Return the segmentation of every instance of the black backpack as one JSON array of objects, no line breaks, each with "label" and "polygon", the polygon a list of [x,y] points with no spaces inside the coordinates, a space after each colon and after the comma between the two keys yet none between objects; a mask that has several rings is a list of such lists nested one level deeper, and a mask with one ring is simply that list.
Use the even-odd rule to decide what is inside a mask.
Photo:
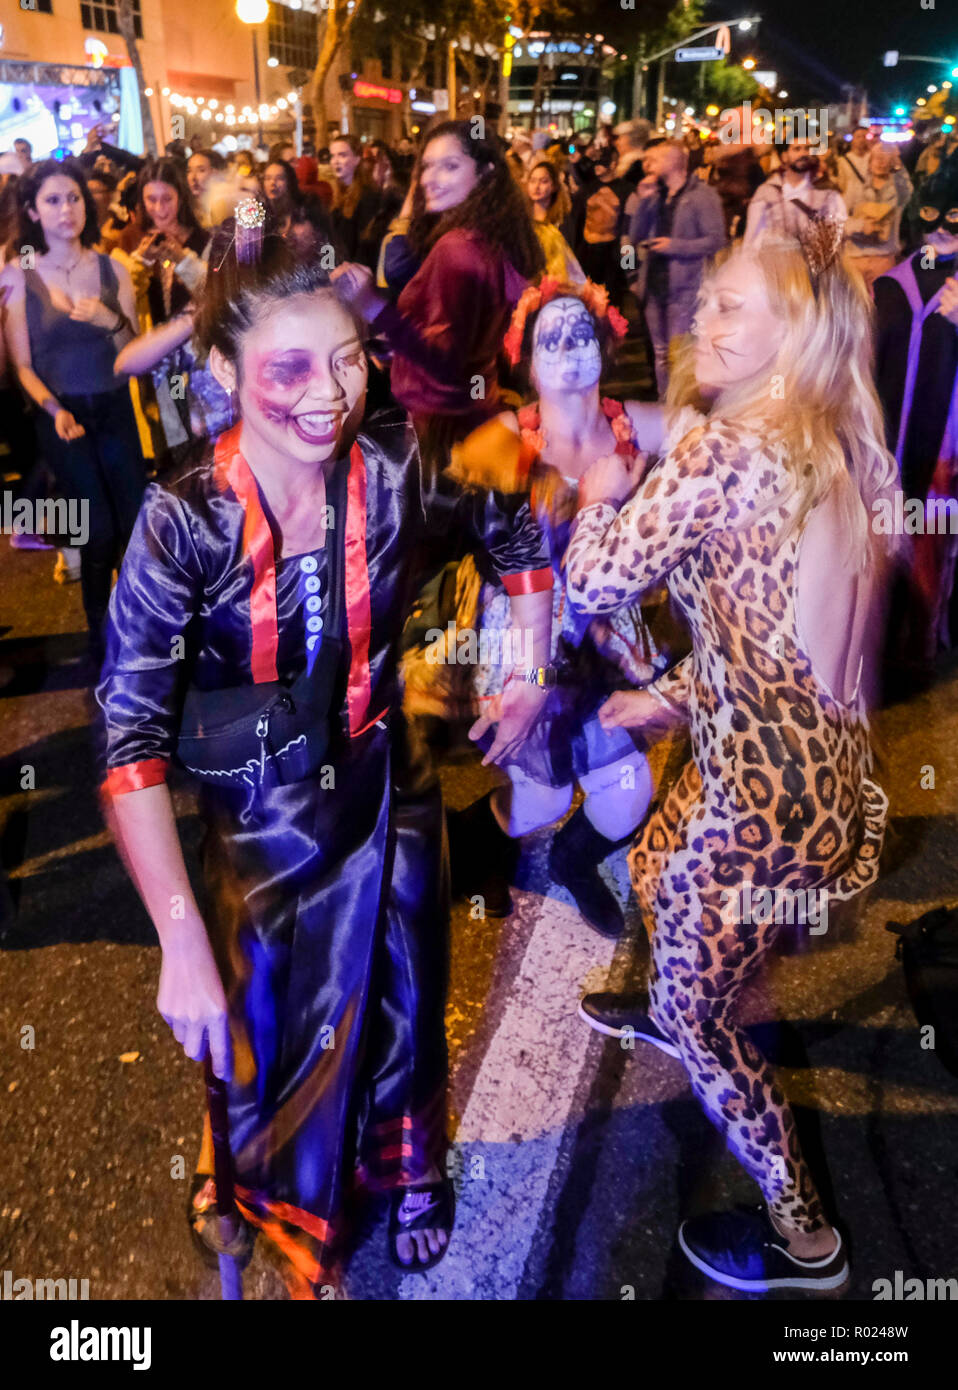
[{"label": "black backpack", "polygon": [[958,908],[941,906],[906,924],[889,922],[886,929],[897,934],[896,957],[902,961],[909,995],[919,1024],[934,1027],[934,1049],[943,1065],[954,1075],[958,1076]]}]

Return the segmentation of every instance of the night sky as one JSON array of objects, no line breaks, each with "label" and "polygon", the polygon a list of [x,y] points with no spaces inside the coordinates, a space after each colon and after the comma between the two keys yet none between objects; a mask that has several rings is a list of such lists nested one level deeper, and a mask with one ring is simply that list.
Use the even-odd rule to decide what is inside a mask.
[{"label": "night sky", "polygon": [[[867,87],[871,111],[884,111],[900,100],[909,105],[932,83],[940,83],[958,63],[958,5],[955,0],[935,0],[936,9],[923,10],[919,0],[758,0],[754,7],[738,8],[739,0],[711,0],[706,13],[715,19],[761,14],[763,22],[751,47],[761,67],[775,68],[794,99],[802,102],[817,94],[826,100],[839,100],[841,84],[849,82]],[[903,63],[892,69],[882,67],[883,54],[887,49],[948,59],[939,69],[927,63]],[[733,50],[733,56],[744,56],[744,37]]]},{"label": "night sky", "polygon": [[[821,104],[841,100],[844,83],[866,87],[872,114],[887,114],[899,102],[911,106],[930,84],[948,80],[951,68],[958,65],[958,0],[934,0],[936,9],[922,10],[920,0],[707,0],[705,24],[761,15],[760,27],[746,36],[733,32],[733,62],[753,54],[759,69],[773,69],[796,104]],[[577,0],[594,27],[601,22],[611,43],[631,51],[643,24],[649,28],[660,13],[669,8],[669,0],[634,0],[634,9],[623,8],[622,0]],[[939,67],[924,63],[903,63],[894,69],[883,67],[884,52],[891,49],[944,59]]]}]

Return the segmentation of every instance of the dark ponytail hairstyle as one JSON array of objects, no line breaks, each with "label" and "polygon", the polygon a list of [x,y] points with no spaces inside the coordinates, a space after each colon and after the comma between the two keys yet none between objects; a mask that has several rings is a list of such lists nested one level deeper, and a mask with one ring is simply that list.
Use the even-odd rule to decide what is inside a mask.
[{"label": "dark ponytail hairstyle", "polygon": [[[415,171],[416,185],[407,243],[418,258],[423,259],[443,234],[455,228],[465,228],[477,232],[527,279],[535,279],[545,268],[545,260],[524,195],[511,172],[495,133],[485,134],[484,125],[478,127],[482,134],[474,134],[476,118],[469,120],[451,120],[440,123],[428,131],[418,156]],[[445,134],[454,137],[466,155],[476,163],[479,176],[478,182],[461,204],[437,216],[428,214],[419,180],[423,156],[431,143]]]},{"label": "dark ponytail hairstyle", "polygon": [[316,261],[301,263],[282,236],[270,231],[264,236],[259,258],[250,262],[239,261],[236,256],[234,219],[230,219],[215,230],[210,254],[209,267],[201,304],[195,320],[194,344],[204,359],[213,347],[238,368],[242,340],[266,309],[289,298],[333,289],[328,272]]}]

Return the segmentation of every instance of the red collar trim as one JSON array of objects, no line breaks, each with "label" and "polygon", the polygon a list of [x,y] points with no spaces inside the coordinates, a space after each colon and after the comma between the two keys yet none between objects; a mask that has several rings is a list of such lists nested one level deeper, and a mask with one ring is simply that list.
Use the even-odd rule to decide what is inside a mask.
[{"label": "red collar trim", "polygon": [[251,667],[254,683],[264,683],[277,680],[278,627],[276,605],[276,579],[275,556],[272,535],[264,512],[255,478],[239,448],[241,424],[237,424],[220,436],[215,446],[214,463],[216,482],[222,489],[228,483],[244,508],[243,555],[250,558],[253,568],[253,581],[250,595]]},{"label": "red collar trim", "polygon": [[[252,560],[254,575],[250,601],[252,644],[251,667],[255,684],[277,680],[278,626],[276,608],[276,574],[273,541],[253,474],[239,450],[239,423],[220,436],[214,450],[215,481],[222,491],[229,485],[244,508],[243,554]],[[358,442],[351,447],[348,477],[345,546],[345,605],[350,646],[350,665],[347,687],[347,706],[350,736],[362,733],[371,695],[369,652],[371,633],[371,607],[367,552],[367,480],[364,459]]]}]

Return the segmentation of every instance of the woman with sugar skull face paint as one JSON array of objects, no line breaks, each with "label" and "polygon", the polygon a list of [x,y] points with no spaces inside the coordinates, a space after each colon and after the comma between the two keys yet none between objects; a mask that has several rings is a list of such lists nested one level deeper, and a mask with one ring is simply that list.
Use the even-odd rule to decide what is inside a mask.
[{"label": "woman with sugar skull face paint", "polygon": [[[230,1134],[241,1215],[284,1253],[292,1296],[309,1299],[334,1281],[344,1238],[343,1199],[356,1182],[390,1195],[390,1255],[404,1270],[424,1270],[442,1258],[452,1229],[452,1190],[445,1178],[445,947],[447,883],[439,786],[412,769],[398,698],[397,650],[425,536],[464,529],[506,585],[527,596],[530,576],[551,580],[541,533],[524,498],[426,489],[412,424],[396,406],[366,412],[367,364],[357,323],[318,266],[298,264],[283,238],[265,236],[260,261],[240,264],[234,255],[213,261],[197,337],[221,386],[235,399],[238,422],[205,451],[149,489],[112,599],[107,658],[98,695],[106,726],[108,802],[122,852],[160,936],[163,957],[157,1006],[190,1058],[210,1054],[215,1073],[228,1082]],[[200,781],[204,899],[197,905],[186,874],[165,777],[174,760]],[[210,1145],[204,1143],[191,1196],[190,1222],[196,1238],[216,1250],[215,1186]],[[185,907],[171,923],[171,892]]]},{"label": "woman with sugar skull face paint", "polygon": [[[626,730],[604,731],[596,713],[611,691],[653,679],[658,658],[638,607],[620,615],[611,624],[578,618],[564,602],[561,580],[554,593],[552,663],[542,679],[551,686],[544,712],[529,738],[504,765],[510,781],[450,822],[454,886],[468,897],[479,891],[502,912],[509,912],[508,882],[518,853],[515,839],[561,819],[568,811],[577,783],[586,795],[583,805],[553,839],[550,861],[551,876],[572,894],[587,922],[603,935],[618,936],[624,924],[620,906],[599,875],[599,865],[617,845],[629,839],[646,812],[653,788],[641,742]],[[603,290],[593,284],[562,285],[548,278],[522,297],[505,343],[513,362],[524,356],[539,400],[515,414],[501,414],[453,451],[453,472],[468,481],[513,475],[511,486],[527,487],[548,538],[553,571],[560,576],[580,478],[594,458],[614,449],[633,459],[638,454],[643,417],[642,405],[604,400],[600,393],[604,345],[625,329]],[[484,745],[497,714],[497,700],[503,687],[501,666],[479,665],[475,687],[483,713],[469,735]],[[504,593],[486,584],[480,603],[484,630],[501,631],[508,621]]]}]

